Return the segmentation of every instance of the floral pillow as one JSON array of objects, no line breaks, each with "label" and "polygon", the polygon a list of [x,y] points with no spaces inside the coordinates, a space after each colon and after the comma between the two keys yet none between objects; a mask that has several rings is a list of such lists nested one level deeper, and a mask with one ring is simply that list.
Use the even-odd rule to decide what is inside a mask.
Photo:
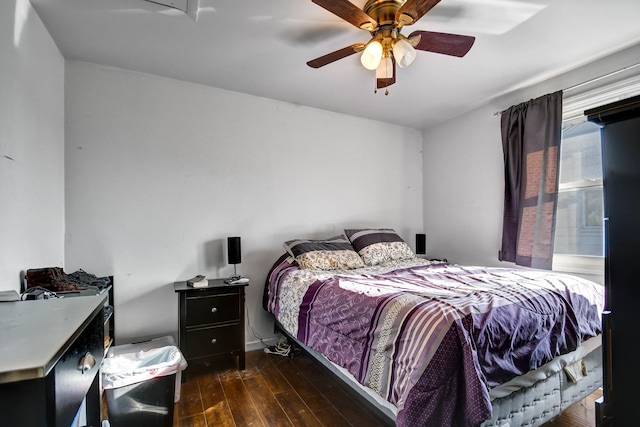
[{"label": "floral pillow", "polygon": [[392,229],[345,229],[345,234],[350,241],[353,247],[358,253],[366,266],[372,266],[394,260],[414,259],[415,255],[407,243]]},{"label": "floral pillow", "polygon": [[284,250],[294,257],[300,268],[305,269],[332,270],[339,269],[351,269],[364,267],[363,261],[360,257],[354,250],[350,242],[343,236],[337,236],[329,239],[317,240],[291,240],[284,243]]}]

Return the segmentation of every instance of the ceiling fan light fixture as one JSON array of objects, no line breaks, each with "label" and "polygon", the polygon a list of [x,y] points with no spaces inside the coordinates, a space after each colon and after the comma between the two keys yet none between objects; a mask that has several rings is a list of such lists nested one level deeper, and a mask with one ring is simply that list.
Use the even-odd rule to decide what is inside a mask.
[{"label": "ceiling fan light fixture", "polygon": [[393,47],[393,55],[395,59],[397,64],[402,68],[409,66],[416,58],[416,52],[414,48],[407,40],[399,38],[394,42]]},{"label": "ceiling fan light fixture", "polygon": [[[454,34],[417,30],[407,37],[401,34],[403,27],[417,22],[441,0],[359,0],[366,3],[362,8],[354,4],[352,0],[311,0],[316,4],[358,28],[367,30],[371,37],[368,43],[356,43],[307,62],[308,67],[318,68],[362,51],[360,61],[365,68],[376,73],[376,89],[386,88],[396,83],[396,63],[403,68],[408,67],[415,59],[419,50],[457,57],[465,56],[474,43],[476,37]],[[506,1],[504,0],[479,0],[484,1]]]},{"label": "ceiling fan light fixture", "polygon": [[385,56],[381,61],[379,65],[376,69],[376,79],[389,79],[393,78],[393,62],[390,56]]},{"label": "ceiling fan light fixture", "polygon": [[367,44],[367,45],[362,54],[360,59],[363,66],[369,70],[376,70],[380,64],[383,54],[383,49],[382,45],[379,41],[375,40]]}]

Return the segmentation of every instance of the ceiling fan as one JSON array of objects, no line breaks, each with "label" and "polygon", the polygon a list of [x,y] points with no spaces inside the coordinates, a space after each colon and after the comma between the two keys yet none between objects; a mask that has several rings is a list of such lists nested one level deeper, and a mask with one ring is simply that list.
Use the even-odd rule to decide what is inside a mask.
[{"label": "ceiling fan", "polygon": [[414,31],[407,37],[401,34],[401,29],[405,26],[414,24],[441,0],[368,0],[362,10],[348,0],[312,0],[313,2],[359,28],[370,32],[372,38],[366,43],[357,43],[306,62],[311,68],[318,68],[362,51],[361,62],[365,68],[376,71],[376,90],[390,86],[396,82],[396,64],[402,68],[411,64],[417,55],[415,49],[459,57],[465,56],[475,41],[476,37],[427,31]]}]

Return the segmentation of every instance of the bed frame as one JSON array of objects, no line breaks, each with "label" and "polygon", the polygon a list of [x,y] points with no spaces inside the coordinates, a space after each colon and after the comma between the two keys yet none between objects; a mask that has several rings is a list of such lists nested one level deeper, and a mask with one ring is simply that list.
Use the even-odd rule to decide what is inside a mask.
[{"label": "bed frame", "polygon": [[[362,406],[366,406],[377,421],[386,426],[395,426],[395,414],[378,404],[352,379],[343,374],[332,365],[327,359],[322,357],[316,352],[305,345],[292,336],[276,319],[274,322],[274,332],[279,333],[286,337],[290,344],[303,352],[318,362],[320,366],[324,369],[326,373],[338,379],[338,383],[343,389],[347,393]],[[296,354],[294,352],[289,354]]]},{"label": "bed frame", "polygon": [[[505,397],[492,400],[493,412],[492,418],[482,423],[480,427],[530,427],[539,426],[551,420],[573,404],[580,401],[602,386],[602,347],[598,347],[582,359],[586,362],[588,371],[586,376],[575,383],[570,381],[562,370],[544,380],[539,381],[530,387],[518,390]],[[295,346],[319,362],[329,374],[339,379],[339,383],[361,404],[369,408],[378,421],[387,426],[395,426],[395,414],[390,410],[380,405],[370,396],[355,381],[334,368],[332,364],[289,334],[279,322],[275,320],[274,331],[282,334]]]}]

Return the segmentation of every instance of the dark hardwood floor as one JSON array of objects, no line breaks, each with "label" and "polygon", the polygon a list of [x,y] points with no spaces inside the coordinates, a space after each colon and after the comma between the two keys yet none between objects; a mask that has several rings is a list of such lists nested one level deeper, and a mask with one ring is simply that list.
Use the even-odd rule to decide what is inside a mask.
[{"label": "dark hardwood floor", "polygon": [[[247,352],[246,370],[238,371],[232,358],[206,370],[196,371],[197,367],[188,367],[187,381],[181,384],[181,401],[174,406],[174,426],[180,427],[243,426],[332,426],[382,426],[380,422],[371,415],[370,411],[357,403],[333,378],[326,375],[324,368],[304,353],[299,354],[292,358],[266,354],[262,351]],[[543,427],[595,427],[594,400],[601,395],[597,392],[583,400]]]}]

